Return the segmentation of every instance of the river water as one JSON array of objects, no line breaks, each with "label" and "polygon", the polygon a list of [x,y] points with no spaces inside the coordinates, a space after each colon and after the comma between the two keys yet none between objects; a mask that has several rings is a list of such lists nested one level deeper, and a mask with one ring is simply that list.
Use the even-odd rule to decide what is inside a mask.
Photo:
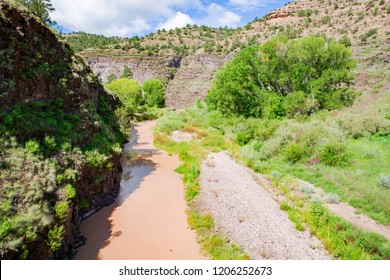
[{"label": "river water", "polygon": [[153,145],[153,129],[155,122],[149,121],[136,124],[134,128],[135,139],[124,147],[124,153],[133,150],[139,154],[137,160],[129,161],[124,159],[122,163],[123,170],[118,198],[113,204],[101,210],[81,223],[80,231],[87,239],[86,244],[79,248],[75,258],[92,260],[96,259],[117,260],[126,259],[130,260],[184,259],[193,260],[206,258],[200,253],[200,247],[196,240],[196,233],[189,228],[185,212],[186,204],[184,197],[184,188],[180,175],[173,171],[180,163],[177,156],[170,156],[164,151],[156,149]]}]

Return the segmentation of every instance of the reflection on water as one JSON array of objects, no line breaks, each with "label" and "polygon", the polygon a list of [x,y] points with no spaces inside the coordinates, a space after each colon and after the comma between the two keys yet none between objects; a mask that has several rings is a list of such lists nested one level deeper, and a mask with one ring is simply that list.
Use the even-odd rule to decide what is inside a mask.
[{"label": "reflection on water", "polygon": [[116,200],[116,205],[119,206],[126,200],[131,193],[137,189],[144,178],[155,170],[155,164],[153,161],[146,159],[137,159],[126,163],[123,167],[123,172],[121,178],[120,186],[120,190],[118,196]]},{"label": "reflection on water", "polygon": [[[156,169],[156,165],[152,160],[141,158],[134,160],[129,160],[123,155],[121,162],[123,171],[121,175],[120,188],[118,196],[115,202],[111,205],[102,209],[81,223],[80,230],[83,236],[87,238],[86,244],[79,248],[74,258],[77,259],[89,259],[87,260],[99,259],[99,251],[103,248],[110,244],[109,240],[118,237],[122,235],[122,231],[112,232],[112,222],[110,218],[113,212],[118,209],[126,200],[140,185],[144,178],[150,174]],[[131,149],[131,143],[127,143],[124,147],[124,154],[128,153]],[[149,149],[147,152],[143,151],[146,158],[148,154],[154,154],[159,151],[154,149]]]}]

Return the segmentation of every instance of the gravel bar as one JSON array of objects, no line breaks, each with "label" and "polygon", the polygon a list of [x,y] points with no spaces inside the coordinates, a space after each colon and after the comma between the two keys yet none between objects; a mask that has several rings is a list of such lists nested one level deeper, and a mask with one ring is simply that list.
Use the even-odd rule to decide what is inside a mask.
[{"label": "gravel bar", "polygon": [[274,200],[272,195],[261,187],[253,177],[253,171],[248,168],[238,164],[225,152],[211,153],[202,164],[200,178],[201,190],[195,205],[204,213],[208,213],[213,217],[217,230],[219,230],[233,242],[240,245],[249,256],[254,259],[271,259],[278,260],[289,259],[300,260],[323,259],[331,259],[331,257],[316,237],[311,235],[308,231],[297,231],[294,225],[288,217],[287,213],[281,210],[279,204]]}]

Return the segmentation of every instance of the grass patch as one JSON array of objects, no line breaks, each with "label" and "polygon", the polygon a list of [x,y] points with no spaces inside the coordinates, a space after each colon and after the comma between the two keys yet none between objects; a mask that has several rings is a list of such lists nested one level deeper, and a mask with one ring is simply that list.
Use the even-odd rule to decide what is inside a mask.
[{"label": "grass patch", "polygon": [[309,165],[305,163],[297,163],[292,165],[284,161],[282,157],[276,157],[269,160],[260,162],[261,172],[268,173],[272,170],[278,170],[283,173],[291,175],[307,181],[317,186],[319,186],[327,192],[339,195],[341,201],[346,201],[352,206],[360,210],[365,214],[385,225],[390,225],[390,189],[383,188],[378,186],[377,181],[383,173],[390,169],[390,150],[387,142],[361,138],[354,140],[350,140],[348,144],[349,150],[354,159],[349,167],[342,168],[323,164]]},{"label": "grass patch", "polygon": [[[377,234],[364,231],[356,228],[348,222],[336,216],[330,214],[328,210],[319,202],[313,202],[307,197],[299,196],[290,191],[292,184],[296,184],[290,177],[284,178],[274,185],[280,192],[285,194],[285,200],[281,202],[280,209],[287,212],[290,219],[295,225],[297,230],[303,230],[308,227],[311,233],[318,237],[321,241],[326,249],[336,258],[344,260],[357,260],[362,259],[366,260],[373,259],[390,259],[390,241],[383,237]],[[297,186],[298,190],[301,187]]]}]

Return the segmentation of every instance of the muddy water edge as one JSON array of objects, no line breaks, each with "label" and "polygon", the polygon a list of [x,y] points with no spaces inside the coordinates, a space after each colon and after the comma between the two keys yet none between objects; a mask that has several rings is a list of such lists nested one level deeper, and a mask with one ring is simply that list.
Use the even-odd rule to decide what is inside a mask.
[{"label": "muddy water edge", "polygon": [[153,145],[153,133],[154,121],[140,122],[134,125],[132,141],[124,146],[124,154],[137,153],[136,159],[129,160],[124,155],[122,163],[123,171],[121,178],[119,195],[113,204],[102,209],[81,223],[80,230],[82,235],[87,238],[86,244],[78,248],[75,259],[85,259],[92,260],[97,259],[116,260],[125,259],[129,260],[134,259],[202,259],[206,258],[200,253],[200,246],[196,241],[196,233],[189,228],[185,212],[186,204],[184,197],[184,188],[180,175],[173,171],[181,163],[176,155],[170,156],[164,151],[156,149]]}]

